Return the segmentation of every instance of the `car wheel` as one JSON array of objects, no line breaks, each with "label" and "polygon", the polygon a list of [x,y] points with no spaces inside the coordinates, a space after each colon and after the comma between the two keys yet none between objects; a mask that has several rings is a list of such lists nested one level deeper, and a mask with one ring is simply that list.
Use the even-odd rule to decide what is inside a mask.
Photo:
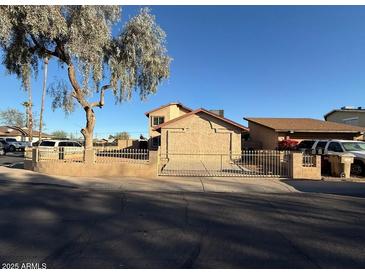
[{"label": "car wheel", "polygon": [[14,152],[16,150],[15,146],[11,145],[9,148],[10,153],[11,152]]},{"label": "car wheel", "polygon": [[351,174],[356,176],[360,176],[364,174],[364,169],[365,171],[363,163],[356,161],[351,165]]},{"label": "car wheel", "polygon": [[0,156],[4,156],[5,154],[5,149],[0,149]]}]

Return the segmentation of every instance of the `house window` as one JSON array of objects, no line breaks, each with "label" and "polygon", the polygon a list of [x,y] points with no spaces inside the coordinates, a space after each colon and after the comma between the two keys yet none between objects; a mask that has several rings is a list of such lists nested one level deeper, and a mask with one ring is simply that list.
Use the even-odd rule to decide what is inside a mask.
[{"label": "house window", "polygon": [[358,125],[358,123],[359,117],[350,117],[352,118],[347,118],[342,120],[343,122],[343,123],[351,125]]},{"label": "house window", "polygon": [[164,123],[164,116],[153,116],[152,119],[152,126],[156,126],[161,124]]}]

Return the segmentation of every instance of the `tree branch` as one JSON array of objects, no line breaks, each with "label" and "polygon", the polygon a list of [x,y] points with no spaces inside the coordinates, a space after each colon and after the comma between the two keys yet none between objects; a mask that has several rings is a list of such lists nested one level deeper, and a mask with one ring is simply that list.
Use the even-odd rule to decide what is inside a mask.
[{"label": "tree branch", "polygon": [[97,107],[102,108],[104,105],[104,94],[106,90],[112,88],[112,85],[110,84],[106,85],[104,85],[101,89],[100,96],[100,100],[97,102],[91,103],[91,107]]},{"label": "tree branch", "polygon": [[33,50],[39,49],[38,50],[40,51],[48,54],[49,55],[54,56],[61,59],[59,55],[56,52],[52,51],[49,50],[40,44],[36,39],[33,34],[30,34],[30,36],[32,40],[35,45],[35,47],[30,48]]}]

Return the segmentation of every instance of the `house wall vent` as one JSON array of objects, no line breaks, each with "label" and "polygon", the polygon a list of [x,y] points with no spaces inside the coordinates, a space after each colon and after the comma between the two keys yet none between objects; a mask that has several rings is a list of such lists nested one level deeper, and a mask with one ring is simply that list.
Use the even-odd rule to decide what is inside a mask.
[{"label": "house wall vent", "polygon": [[224,110],[211,110],[209,111],[221,117],[224,117]]}]

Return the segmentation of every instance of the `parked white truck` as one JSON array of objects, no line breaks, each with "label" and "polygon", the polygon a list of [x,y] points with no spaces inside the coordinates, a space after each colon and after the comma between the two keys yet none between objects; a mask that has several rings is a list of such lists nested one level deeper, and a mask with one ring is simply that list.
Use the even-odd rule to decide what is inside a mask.
[{"label": "parked white truck", "polygon": [[354,162],[351,166],[351,173],[354,175],[365,175],[365,142],[361,141],[351,140],[340,140],[334,139],[332,140],[305,140],[300,143],[297,147],[298,150],[315,154],[330,155],[340,155],[345,153],[347,154],[351,153],[354,157]]}]

